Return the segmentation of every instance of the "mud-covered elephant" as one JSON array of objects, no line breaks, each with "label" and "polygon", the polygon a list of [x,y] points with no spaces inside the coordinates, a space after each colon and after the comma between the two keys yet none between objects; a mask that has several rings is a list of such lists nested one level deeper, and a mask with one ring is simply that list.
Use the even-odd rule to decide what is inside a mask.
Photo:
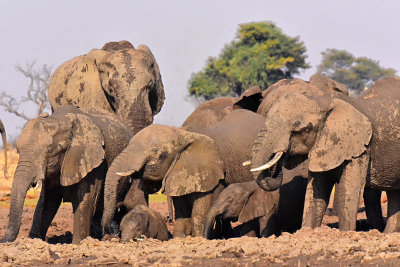
[{"label": "mud-covered elephant", "polygon": [[216,125],[228,114],[234,110],[239,109],[245,109],[250,110],[255,112],[260,104],[262,99],[262,94],[261,90],[257,85],[248,89],[239,97],[221,97],[210,100],[202,104],[195,109],[188,117],[183,123],[181,127],[186,130],[194,132],[201,133],[206,129],[212,127]]},{"label": "mud-covered elephant", "polygon": [[45,238],[47,230],[57,211],[61,201],[72,202],[74,215],[73,236],[73,243],[77,243],[86,237],[92,232],[93,235],[101,235],[100,221],[103,208],[103,203],[102,191],[106,172],[112,161],[127,145],[133,133],[118,116],[112,113],[101,111],[84,112],[74,106],[67,106],[56,109],[52,115],[44,114],[26,124],[17,140],[17,149],[19,153],[19,159],[12,186],[9,220],[7,231],[1,242],[7,242],[15,240],[19,232],[25,197],[28,189],[42,180],[42,190],[35,211],[31,230],[29,236],[33,238]]},{"label": "mud-covered elephant", "polygon": [[7,144],[6,133],[4,125],[2,121],[0,119],[0,132],[2,136],[3,147],[4,155],[4,175],[7,179],[8,175],[7,173],[8,167],[7,161],[8,163],[7,154]]},{"label": "mud-covered elephant", "polygon": [[[398,152],[400,148],[400,127],[400,112],[400,78],[385,78],[374,83],[372,87],[366,90],[356,98],[351,98],[319,96],[311,96],[295,93],[284,95],[271,107],[266,117],[265,127],[261,130],[254,143],[253,149],[252,164],[254,176],[260,186],[266,190],[275,190],[280,187],[282,180],[282,166],[309,159],[309,180],[307,188],[303,218],[303,226],[310,227],[320,226],[333,185],[337,183],[335,197],[339,197],[339,228],[343,230],[354,230],[356,225],[356,217],[360,198],[365,186],[374,190],[386,190],[388,197],[388,219],[385,232],[400,231],[400,156]],[[372,207],[366,205],[367,215]]]},{"label": "mud-covered elephant", "polygon": [[151,183],[149,187],[155,191],[161,188],[167,196],[172,196],[175,210],[175,219],[174,236],[184,236],[191,233],[196,236],[202,236],[206,214],[212,203],[214,195],[220,188],[219,184],[228,184],[249,181],[253,179],[248,167],[244,167],[240,164],[250,156],[252,143],[264,123],[265,118],[253,112],[240,109],[229,113],[215,126],[208,128],[207,135],[191,132],[180,128],[157,125],[151,125],[145,128],[132,138],[128,146],[113,162],[107,174],[105,188],[103,221],[102,222],[105,234],[109,233],[110,221],[116,209],[117,188],[122,176],[132,175],[142,179],[144,185]]},{"label": "mud-covered elephant", "polygon": [[[209,238],[212,236],[214,221],[220,221],[221,229],[216,229],[219,235],[226,237],[247,235],[250,236],[267,237],[273,234],[279,234],[283,231],[288,232],[293,232],[301,227],[304,201],[305,193],[307,184],[308,168],[308,162],[306,161],[292,170],[283,168],[283,179],[282,186],[277,190],[269,192],[264,190],[254,181],[232,184],[227,187],[220,193],[207,214],[207,218],[204,231],[204,237]],[[242,224],[229,233],[230,230],[229,225],[225,227],[226,220],[231,221],[238,221]]]},{"label": "mud-covered elephant", "polygon": [[71,104],[85,110],[95,107],[104,109],[117,114],[136,132],[149,125],[153,122],[153,117],[161,110],[165,97],[159,68],[153,55],[147,46],[141,45],[136,49],[127,41],[105,43],[102,49],[94,49],[87,54],[73,58],[59,66],[52,76],[49,85],[49,98],[52,109],[62,106]]},{"label": "mud-covered elephant", "polygon": [[170,234],[168,230],[165,222],[162,216],[156,211],[152,209],[145,205],[136,205],[132,210],[124,216],[122,220],[120,225],[121,233],[121,237],[120,242],[127,242],[133,239],[143,236],[164,241],[168,240]]}]

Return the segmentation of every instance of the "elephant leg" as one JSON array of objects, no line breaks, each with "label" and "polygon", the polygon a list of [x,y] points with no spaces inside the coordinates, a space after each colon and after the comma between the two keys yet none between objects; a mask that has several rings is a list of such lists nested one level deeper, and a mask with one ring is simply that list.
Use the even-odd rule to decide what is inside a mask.
[{"label": "elephant leg", "polygon": [[47,231],[53,219],[57,212],[62,200],[62,194],[60,188],[49,188],[45,181],[44,181],[38,202],[36,206],[33,218],[32,226],[29,235],[30,238],[39,238],[45,241]]},{"label": "elephant leg", "polygon": [[372,229],[378,229],[379,231],[383,231],[385,226],[383,219],[382,213],[381,202],[381,191],[365,187],[363,196],[364,200],[366,215],[369,223]]},{"label": "elephant leg", "polygon": [[386,233],[399,232],[400,230],[400,191],[396,190],[391,190],[393,191],[387,191],[388,205],[387,218],[387,223],[384,232]]},{"label": "elephant leg", "polygon": [[[72,201],[74,212],[73,238],[72,243],[77,244],[82,240],[89,236],[91,227],[92,220],[94,215],[99,198],[103,183],[102,179],[96,179],[96,174],[99,171],[94,171],[94,173],[90,174],[86,177],[84,182],[76,185],[76,194],[78,194],[78,198]],[[102,226],[98,225],[99,229]]]},{"label": "elephant leg", "polygon": [[334,180],[326,174],[321,173],[309,172],[309,178],[305,198],[303,216],[303,220],[302,227],[309,227],[314,228],[320,226],[327,207],[332,189],[334,184]]},{"label": "elephant leg", "polygon": [[253,220],[243,223],[241,226],[240,236],[257,237],[259,237],[259,226],[258,219],[253,219]]},{"label": "elephant leg", "polygon": [[361,196],[362,196],[366,180],[368,168],[368,164],[369,158],[365,153],[357,158],[350,161],[344,169],[341,177],[339,182],[337,186],[338,194],[335,194],[338,198],[340,208],[338,212],[339,220],[339,229],[344,231],[355,230],[356,228],[357,215]]},{"label": "elephant leg", "polygon": [[172,197],[168,196],[167,198],[168,210],[168,221],[172,222],[174,219],[174,211]]},{"label": "elephant leg", "polygon": [[191,215],[192,205],[190,205],[190,201],[188,200],[188,196],[180,196],[178,197],[172,197],[175,213],[175,219],[174,226],[173,237],[183,238],[186,236],[191,235],[192,230],[191,227],[192,224],[191,219]]},{"label": "elephant leg", "polygon": [[192,215],[191,214],[193,228],[192,235],[195,236],[203,236],[204,228],[208,211],[209,211],[212,205],[213,196],[212,192],[207,192],[205,193],[193,193],[192,195],[193,200],[193,204]]},{"label": "elephant leg", "polygon": [[259,221],[259,229],[260,237],[268,237],[277,233],[277,219],[275,214],[270,214],[263,216],[258,219]]}]

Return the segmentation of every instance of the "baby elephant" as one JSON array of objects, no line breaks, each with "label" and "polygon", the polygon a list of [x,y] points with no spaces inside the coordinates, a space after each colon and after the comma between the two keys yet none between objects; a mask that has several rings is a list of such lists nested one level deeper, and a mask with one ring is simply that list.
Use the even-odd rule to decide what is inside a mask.
[{"label": "baby elephant", "polygon": [[[267,192],[260,188],[255,181],[241,183],[231,184],[221,192],[213,204],[207,215],[207,219],[205,224],[204,237],[207,238],[214,236],[228,237],[245,235],[250,236],[268,236],[275,233],[275,225],[276,221],[275,216],[277,205],[276,201],[279,197],[279,191]],[[232,220],[234,222],[238,220],[241,224],[234,233],[229,225]],[[212,233],[214,222],[216,222],[215,232]]]},{"label": "baby elephant", "polygon": [[[262,189],[257,185],[256,181],[232,184],[227,187],[218,195],[211,208],[208,212],[204,230],[204,237],[209,238],[213,236],[218,236],[229,237],[230,235],[239,236],[243,235],[265,237],[275,234],[280,234],[282,231],[293,232],[301,227],[302,216],[304,204],[304,200],[307,183],[305,176],[307,170],[308,162],[306,161],[297,168],[290,170],[283,168],[283,186],[278,190],[269,192]],[[242,224],[231,232],[230,227],[230,222],[238,220]],[[214,222],[216,222],[216,233],[213,232]]]},{"label": "baby elephant", "polygon": [[160,240],[165,241],[169,239],[170,234],[164,221],[161,215],[156,211],[144,205],[136,205],[129,213],[124,216],[120,224],[121,236],[120,242],[127,242],[132,239],[140,237],[142,234],[148,238],[152,238]]}]

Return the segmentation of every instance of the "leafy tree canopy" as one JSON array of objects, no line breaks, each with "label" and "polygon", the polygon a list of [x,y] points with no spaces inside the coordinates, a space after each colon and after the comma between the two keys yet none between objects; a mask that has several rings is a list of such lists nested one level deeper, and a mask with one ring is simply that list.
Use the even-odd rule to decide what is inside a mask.
[{"label": "leafy tree canopy", "polygon": [[354,91],[354,93],[359,93],[371,84],[372,82],[384,77],[394,76],[396,74],[396,70],[389,68],[384,68],[380,66],[378,61],[373,60],[366,57],[356,57],[347,51],[334,49],[327,49],[321,53],[322,55],[322,60],[320,64],[317,68],[317,72],[329,77],[336,81],[340,82],[346,85],[349,89]]},{"label": "leafy tree canopy", "polygon": [[295,74],[299,73],[301,69],[305,69],[311,67],[305,62],[306,56],[306,49],[303,43],[299,39],[299,37],[291,37],[284,34],[280,29],[270,22],[253,22],[246,24],[241,24],[234,40],[229,44],[224,47],[218,58],[210,57],[207,61],[205,68],[197,73],[193,74],[189,82],[189,89],[190,95],[208,100],[220,96],[238,96],[249,87],[257,85],[264,89],[281,79],[290,78]]}]

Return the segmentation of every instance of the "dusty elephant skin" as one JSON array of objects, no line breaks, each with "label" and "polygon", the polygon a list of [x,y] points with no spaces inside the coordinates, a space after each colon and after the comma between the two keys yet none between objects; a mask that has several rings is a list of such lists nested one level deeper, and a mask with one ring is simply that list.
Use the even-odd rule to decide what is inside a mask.
[{"label": "dusty elephant skin", "polygon": [[7,179],[8,176],[7,171],[8,168],[7,163],[8,162],[7,157],[7,144],[6,133],[4,125],[2,121],[0,119],[0,132],[2,136],[3,147],[4,155],[4,175]]},{"label": "dusty elephant skin", "polygon": [[216,125],[227,115],[234,110],[239,109],[245,109],[250,110],[255,112],[257,110],[259,105],[262,98],[261,89],[257,86],[248,89],[239,97],[221,97],[210,100],[204,103],[197,107],[195,111],[192,112],[184,122],[181,127],[185,130],[194,132],[201,133],[206,129],[210,128]]},{"label": "dusty elephant skin", "polygon": [[[400,148],[398,125],[400,124],[400,80],[396,78],[386,78],[374,83],[372,87],[365,91],[355,99],[343,96],[311,96],[297,93],[293,93],[282,96],[270,109],[268,113],[265,126],[260,132],[253,147],[253,156],[252,160],[254,175],[260,186],[267,190],[274,190],[280,186],[280,181],[273,178],[277,171],[275,162],[286,164],[293,158],[304,157],[310,160],[309,167],[310,173],[305,202],[303,221],[303,227],[315,227],[320,226],[333,185],[337,183],[336,187],[339,206],[339,229],[344,230],[355,230],[356,216],[362,191],[366,184],[366,195],[371,195],[368,189],[377,190],[388,190],[388,219],[385,232],[400,231],[400,204],[399,196],[400,157],[397,152]],[[366,201],[366,210],[369,217],[382,222],[379,198],[374,197],[372,201]],[[281,157],[264,166],[272,165],[272,169],[258,168],[275,156]]]},{"label": "dusty elephant skin", "polygon": [[36,208],[29,237],[44,239],[49,226],[55,215],[61,202],[72,202],[74,213],[74,230],[73,243],[77,243],[91,233],[96,236],[101,235],[100,222],[102,210],[102,189],[107,168],[115,157],[125,148],[133,134],[115,114],[100,110],[87,113],[73,106],[59,107],[51,116],[44,115],[30,121],[25,126],[17,141],[17,149],[20,155],[12,186],[9,221],[7,231],[1,242],[14,241],[18,235],[26,192],[30,187],[42,180],[42,189]]},{"label": "dusty elephant skin", "polygon": [[85,110],[95,107],[104,109],[117,114],[131,127],[134,133],[151,124],[154,116],[161,110],[165,97],[159,68],[153,55],[147,46],[141,45],[136,49],[127,41],[106,43],[102,49],[94,49],[87,54],[72,59],[59,66],[52,76],[49,85],[49,98],[52,109],[71,104]]},{"label": "dusty elephant skin", "polygon": [[142,179],[144,184],[152,183],[152,187],[163,189],[165,194],[172,197],[175,211],[174,237],[187,235],[191,233],[195,236],[202,236],[206,214],[211,205],[214,195],[219,193],[221,183],[228,184],[249,181],[253,179],[248,167],[241,166],[241,162],[250,157],[252,141],[263,125],[265,119],[256,113],[245,110],[235,110],[224,117],[222,121],[213,127],[207,129],[207,134],[200,134],[173,127],[157,125],[151,125],[141,131],[131,139],[129,145],[113,162],[107,174],[105,188],[105,207],[102,224],[106,235],[116,206],[116,190],[122,176],[133,175]]},{"label": "dusty elephant skin", "polygon": [[169,239],[169,233],[166,225],[161,215],[156,211],[144,205],[136,205],[131,211],[124,216],[122,220],[120,225],[121,233],[121,238],[120,242],[127,242],[136,238],[140,238],[143,236],[160,240],[165,241]]},{"label": "dusty elephant skin", "polygon": [[[307,183],[308,165],[308,161],[291,170],[283,169],[283,183],[279,190],[269,192],[260,188],[255,181],[232,184],[227,187],[220,193],[207,214],[207,219],[205,224],[204,237],[209,238],[212,232],[213,223],[217,218],[222,219],[222,231],[227,231],[225,226],[226,222],[223,220],[233,221],[237,220],[242,224],[231,233],[234,236],[241,236],[245,235],[250,236],[267,237],[274,234],[279,234],[283,231],[290,232],[300,229],[302,218],[304,198]],[[225,235],[221,236],[229,237]]]}]

